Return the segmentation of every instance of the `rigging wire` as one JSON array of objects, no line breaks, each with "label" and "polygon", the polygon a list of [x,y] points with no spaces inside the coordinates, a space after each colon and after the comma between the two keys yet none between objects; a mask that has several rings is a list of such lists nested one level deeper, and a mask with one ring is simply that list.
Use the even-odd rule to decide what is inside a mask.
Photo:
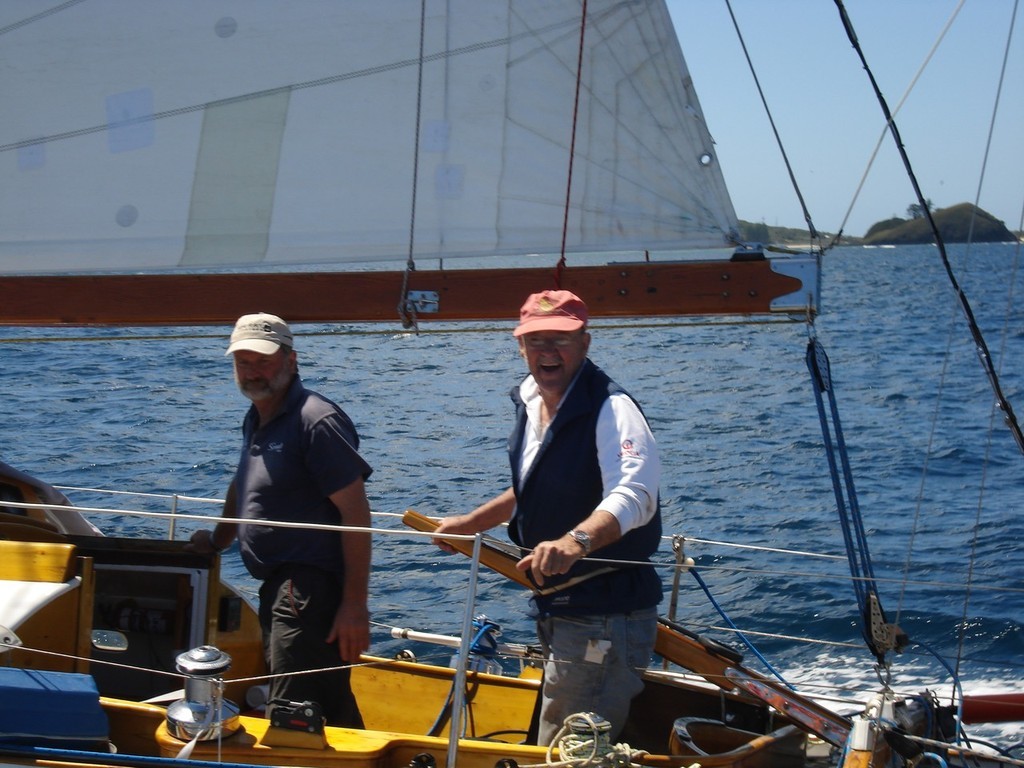
[{"label": "rigging wire", "polygon": [[422,109],[425,32],[426,0],[421,0],[416,109],[415,115],[413,161],[411,191],[409,243],[406,268],[403,274],[401,293],[397,309],[403,328],[417,328],[415,308],[409,297],[408,285],[410,273],[415,271],[414,251],[419,160],[420,132]]},{"label": "rigging wire", "polygon": [[995,96],[988,131],[974,203],[975,209],[971,214],[968,238],[968,246],[972,241],[974,224],[977,218],[977,212],[989,159],[996,120],[999,108],[1001,96],[1005,80],[1007,63],[1010,53],[1019,0],[1015,0],[1008,28],[1007,38]]},{"label": "rigging wire", "polygon": [[811,215],[797,181],[770,108],[755,69],[743,36],[732,8],[731,0],[724,0],[727,8],[754,82],[769,122],[792,186],[800,204],[809,232],[813,246],[819,254],[822,252],[821,239],[813,223]]},{"label": "rigging wire", "polygon": [[587,0],[583,0],[582,4],[574,100],[567,174],[566,193],[563,217],[562,237],[560,257],[555,269],[554,282],[556,290],[561,288],[561,278],[566,266],[566,246],[572,187],[573,170],[578,119],[579,103],[585,42],[585,34],[587,22]]},{"label": "rigging wire", "polygon": [[1002,391],[999,376],[994,367],[987,344],[975,318],[970,302],[960,285],[953,270],[945,247],[945,243],[918,182],[893,116],[861,48],[857,36],[842,0],[834,0],[846,33],[864,68],[886,120],[887,126],[902,160],[923,214],[933,234],[947,276],[958,298],[977,349],[979,359],[988,378],[997,402],[997,407],[1003,411],[1006,423],[1022,452],[1024,452],[1024,435],[1010,403]]},{"label": "rigging wire", "polygon": [[[1000,102],[1019,4],[1019,0],[1015,0],[1012,10],[999,78],[994,101],[973,210],[970,219],[968,238],[968,250],[971,242],[990,152],[994,130]],[[971,555],[968,561],[967,577],[964,596],[963,611],[958,631],[956,677],[958,678],[965,643],[968,612],[974,581],[974,567],[979,541],[979,535],[982,529],[982,500],[986,484],[985,475],[983,474],[971,544]],[[983,466],[987,472],[992,445],[992,424],[995,420],[996,407],[993,407],[989,428],[989,439],[986,445],[986,453]],[[1013,307],[1013,293],[1017,270],[1015,261],[1013,277],[1009,282],[1008,307]],[[1007,335],[1007,329],[1004,321],[1000,352],[1000,373],[1002,361],[1005,357],[1005,347]],[[1017,246],[1018,257],[1020,252],[1020,241]]]},{"label": "rigging wire", "polygon": [[[923,214],[932,232],[944,268],[966,318],[979,358],[996,398],[992,414],[1001,409],[1005,422],[1020,449],[1024,453],[1024,438],[1011,405],[1002,391],[1000,379],[983,335],[977,323],[970,303],[955,275],[946,250],[944,241],[915,175],[894,118],[866,60],[842,0],[835,0],[847,36],[858,55],[886,119],[886,125],[899,153]],[[957,632],[957,661],[954,669],[937,654],[932,654],[949,670],[954,686],[953,699],[962,703],[963,695],[960,685],[960,666],[963,656],[967,620],[974,576],[974,565],[981,522],[980,518],[985,484],[983,475],[973,531],[963,609]],[[1002,91],[1019,0],[1014,3],[1000,75],[993,107],[974,207],[970,220],[967,242],[968,254],[973,240],[973,233],[1000,97]],[[924,481],[923,477],[912,531],[917,531]],[[990,423],[989,436],[984,464],[987,469],[991,448],[992,423]],[[957,723],[962,722],[962,712],[958,703]],[[958,726],[957,739],[959,744],[962,729]],[[929,436],[929,455],[931,452],[932,436]],[[905,575],[910,566],[908,553]],[[1003,340],[1005,352],[1005,326]]]},{"label": "rigging wire", "polygon": [[[961,0],[951,14],[932,47],[907,87],[892,113],[893,117],[898,114],[948,32],[967,0]],[[829,245],[829,248],[836,246],[841,238],[846,225],[859,198],[878,153],[888,131],[888,124],[885,124],[880,134],[837,232]]]}]

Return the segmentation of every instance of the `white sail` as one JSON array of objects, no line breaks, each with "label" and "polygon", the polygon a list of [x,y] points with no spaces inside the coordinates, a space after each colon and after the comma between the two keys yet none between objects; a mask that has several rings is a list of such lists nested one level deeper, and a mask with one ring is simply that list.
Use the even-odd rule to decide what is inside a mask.
[{"label": "white sail", "polygon": [[[403,259],[414,258],[560,251],[565,223],[567,252],[722,246],[737,223],[664,0],[589,0],[580,71],[580,0],[428,0],[421,19],[421,3],[410,0],[177,1],[91,0],[42,11],[36,2],[0,4],[4,120],[0,122],[0,273],[155,269]],[[566,208],[574,117],[576,129],[571,191]]]}]

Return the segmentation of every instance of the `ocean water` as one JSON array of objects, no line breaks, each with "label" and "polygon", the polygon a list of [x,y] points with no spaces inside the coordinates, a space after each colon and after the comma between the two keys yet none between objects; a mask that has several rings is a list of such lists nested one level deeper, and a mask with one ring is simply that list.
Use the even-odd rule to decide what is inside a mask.
[{"label": "ocean water", "polygon": [[[1002,423],[960,307],[934,247],[889,249],[839,248],[824,257],[822,311],[813,330],[831,357],[833,380],[878,588],[886,614],[908,634],[911,645],[892,662],[892,682],[901,690],[950,693],[955,669],[967,690],[1024,687],[1023,455]],[[664,470],[661,491],[666,533],[678,534],[715,601],[780,673],[808,690],[858,699],[877,687],[872,655],[864,647],[815,404],[804,357],[809,328],[803,323],[716,322],[594,322],[591,357],[641,401],[659,442]],[[424,327],[420,333],[402,332],[398,326],[296,326],[300,368],[306,383],[341,403],[361,431],[363,453],[375,470],[368,487],[376,525],[391,532],[376,535],[371,602],[374,652],[389,655],[410,644],[390,639],[389,626],[458,635],[467,597],[468,559],[445,554],[406,531],[396,516],[409,507],[434,516],[467,511],[507,486],[505,444],[513,410],[507,392],[524,374],[509,323]],[[0,329],[4,417],[0,422],[0,459],[60,486],[220,497],[230,481],[245,403],[236,390],[224,349],[229,328],[163,329]],[[1024,413],[1024,308],[1014,295],[1018,247],[950,246],[954,269],[981,325],[1010,403]],[[533,642],[523,591],[491,573],[482,573],[475,609],[502,625],[505,642]],[[740,645],[691,574],[682,573],[675,605],[676,619],[723,642]],[[167,499],[130,496],[111,502],[85,490],[66,491],[78,505],[168,511]],[[166,534],[166,523],[98,514],[96,522],[111,534]],[[226,555],[225,573],[251,595],[255,587],[232,548]],[[667,539],[657,557],[667,590],[673,586],[673,548]],[[216,505],[185,501],[179,512],[217,514]],[[423,645],[414,649],[421,659],[450,652]],[[182,521],[175,534],[185,538],[197,524]]]}]

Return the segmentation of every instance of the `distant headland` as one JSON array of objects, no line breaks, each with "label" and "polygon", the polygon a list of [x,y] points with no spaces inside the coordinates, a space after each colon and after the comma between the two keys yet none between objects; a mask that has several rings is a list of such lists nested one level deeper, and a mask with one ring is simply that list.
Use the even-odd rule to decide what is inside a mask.
[{"label": "distant headland", "polygon": [[[972,242],[1015,242],[1019,239],[997,218],[970,203],[962,203],[943,209],[930,208],[931,214],[945,242],[949,243]],[[853,237],[843,234],[840,244],[851,245],[895,245],[928,244],[935,242],[931,229],[919,206],[913,205],[908,208],[908,218],[895,217],[878,222],[871,226],[863,237]],[[806,229],[771,227],[763,223],[755,223],[740,220],[740,234],[747,242],[807,244],[809,237]],[[827,243],[834,239],[834,234],[820,233]]]}]

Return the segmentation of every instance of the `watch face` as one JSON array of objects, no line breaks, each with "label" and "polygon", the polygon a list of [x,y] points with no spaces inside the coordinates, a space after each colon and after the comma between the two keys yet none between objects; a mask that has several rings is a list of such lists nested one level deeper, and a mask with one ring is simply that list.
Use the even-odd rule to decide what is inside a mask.
[{"label": "watch face", "polygon": [[591,541],[589,534],[574,529],[571,534],[575,541],[577,541],[582,547],[585,553],[589,553]]}]

